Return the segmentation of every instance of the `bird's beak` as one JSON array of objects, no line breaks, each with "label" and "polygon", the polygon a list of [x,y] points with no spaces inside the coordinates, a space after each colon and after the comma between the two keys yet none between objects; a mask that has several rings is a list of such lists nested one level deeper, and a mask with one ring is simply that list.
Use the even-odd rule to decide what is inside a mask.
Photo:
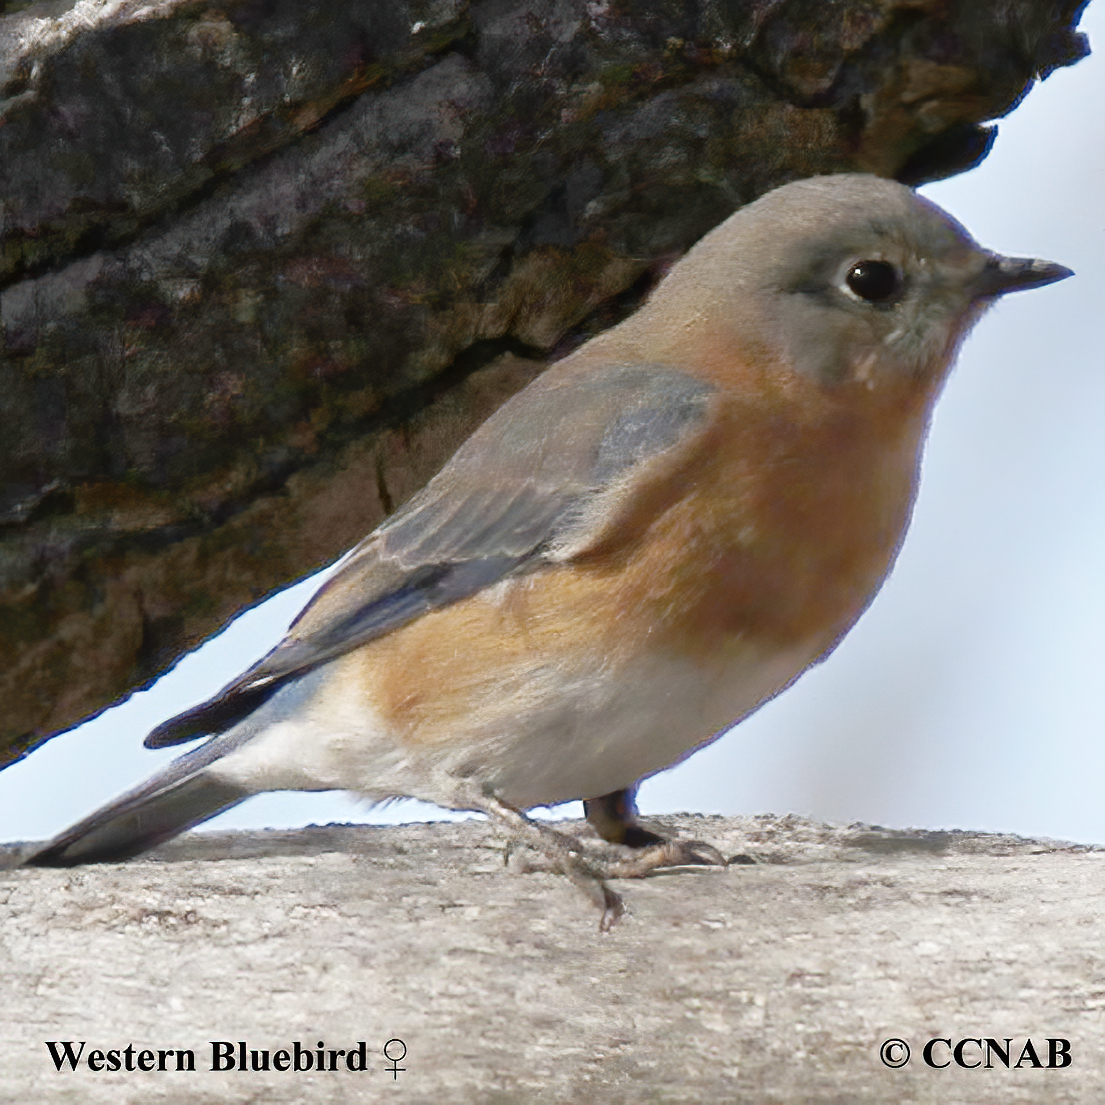
[{"label": "bird's beak", "polygon": [[1062,265],[1037,259],[1007,257],[994,254],[989,256],[986,265],[972,282],[970,288],[973,298],[989,298],[999,296],[1011,291],[1040,287],[1075,275],[1072,270]]}]

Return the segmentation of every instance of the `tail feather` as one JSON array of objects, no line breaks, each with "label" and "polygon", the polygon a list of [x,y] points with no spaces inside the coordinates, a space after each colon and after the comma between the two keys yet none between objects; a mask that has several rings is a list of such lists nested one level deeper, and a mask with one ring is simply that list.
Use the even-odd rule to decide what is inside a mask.
[{"label": "tail feather", "polygon": [[153,729],[144,740],[145,747],[155,749],[189,741],[205,735],[220,734],[230,729],[266,702],[282,686],[280,682],[274,681],[262,687],[239,691],[223,691],[212,699],[177,715]]},{"label": "tail feather", "polygon": [[253,792],[222,780],[204,769],[220,755],[227,740],[223,736],[179,758],[144,783],[116,799],[62,833],[24,861],[28,866],[71,866],[80,864],[123,860],[148,849],[204,821],[250,797]]},{"label": "tail feather", "polygon": [[237,804],[251,795],[240,788],[210,777],[196,776],[148,798],[112,803],[64,832],[23,862],[29,866],[71,866],[88,863],[119,861],[136,855]]}]

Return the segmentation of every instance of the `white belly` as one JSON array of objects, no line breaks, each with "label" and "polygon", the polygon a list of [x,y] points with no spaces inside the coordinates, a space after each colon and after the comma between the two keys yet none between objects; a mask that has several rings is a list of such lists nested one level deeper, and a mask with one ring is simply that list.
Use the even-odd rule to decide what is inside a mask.
[{"label": "white belly", "polygon": [[340,678],[340,665],[326,665],[284,688],[243,723],[257,734],[211,768],[219,777],[253,789],[349,789],[373,801],[411,796],[449,808],[470,808],[471,783],[488,788],[508,804],[521,809],[598,796],[621,789],[680,760],[783,689],[816,657],[811,647],[766,657],[739,652],[725,664],[705,668],[685,659],[655,657],[634,667],[631,676],[608,670],[601,656],[583,657],[577,669],[569,672],[535,664],[487,691],[478,708],[460,720],[446,740],[421,741],[391,730]]},{"label": "white belly", "polygon": [[777,693],[808,665],[812,657],[806,651],[759,661],[747,656],[722,670],[702,668],[685,659],[655,659],[635,669],[632,682],[604,683],[600,673],[584,674],[531,710],[521,726],[509,716],[490,716],[485,723],[488,768],[496,790],[506,802],[521,808],[601,796],[669,767],[703,745]]}]

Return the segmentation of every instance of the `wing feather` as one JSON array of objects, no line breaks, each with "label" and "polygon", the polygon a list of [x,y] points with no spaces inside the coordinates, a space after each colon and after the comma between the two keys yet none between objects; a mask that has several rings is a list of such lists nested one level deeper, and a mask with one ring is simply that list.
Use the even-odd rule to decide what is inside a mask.
[{"label": "wing feather", "polygon": [[581,552],[610,519],[605,494],[633,477],[635,468],[699,432],[707,421],[711,387],[667,365],[610,365],[584,374],[551,370],[505,404],[461,448],[434,479],[354,550],[342,568],[317,592],[275,648],[212,699],[159,726],[145,739],[148,747],[158,747],[225,730],[254,709],[287,680],[385,634],[426,613],[469,596],[506,577],[536,569],[558,558],[556,549]]}]

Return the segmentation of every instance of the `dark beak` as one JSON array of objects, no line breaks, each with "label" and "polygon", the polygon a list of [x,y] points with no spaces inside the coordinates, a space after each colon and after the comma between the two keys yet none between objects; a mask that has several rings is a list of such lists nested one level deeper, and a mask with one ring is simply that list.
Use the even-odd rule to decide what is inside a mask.
[{"label": "dark beak", "polygon": [[1058,264],[1036,259],[1006,257],[992,254],[985,267],[972,283],[973,298],[992,298],[1012,291],[1039,287],[1074,276],[1073,270]]}]

